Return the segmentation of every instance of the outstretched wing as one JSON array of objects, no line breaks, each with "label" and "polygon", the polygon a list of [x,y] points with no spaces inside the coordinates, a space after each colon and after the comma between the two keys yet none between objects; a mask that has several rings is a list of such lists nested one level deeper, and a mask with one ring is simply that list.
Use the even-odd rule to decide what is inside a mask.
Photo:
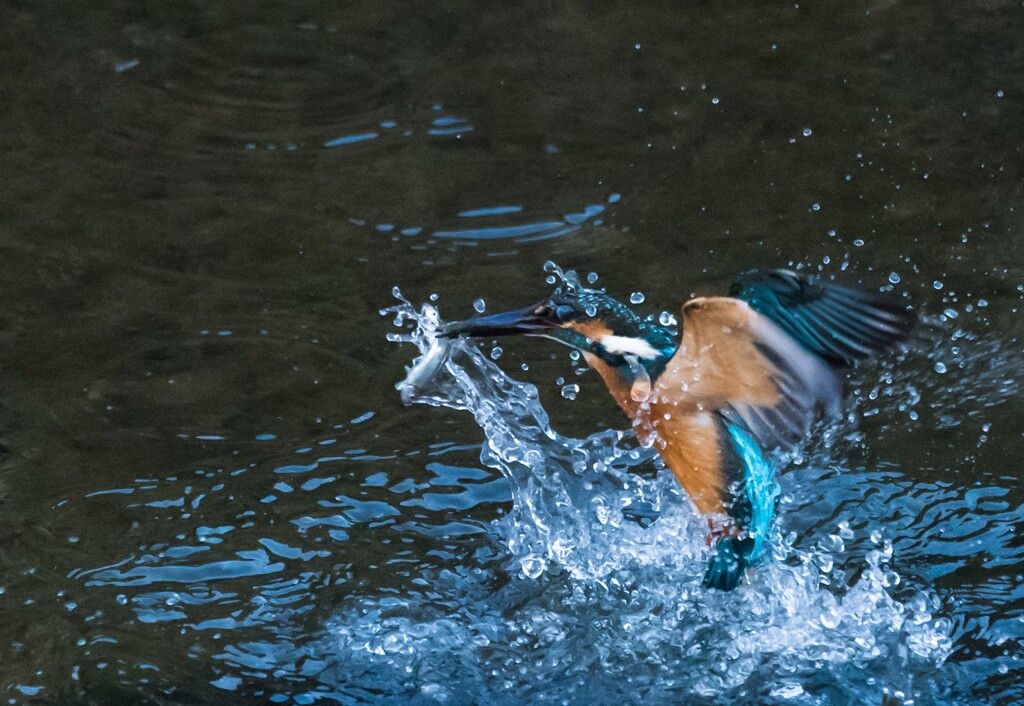
[{"label": "outstretched wing", "polygon": [[876,354],[907,337],[916,320],[913,313],[893,298],[886,297],[878,293],[827,282],[786,269],[764,269],[745,272],[730,289],[730,296],[746,301],[755,310],[769,319],[808,350],[835,365],[850,365],[857,360]]},{"label": "outstretched wing", "polygon": [[806,350],[778,326],[743,302],[733,298],[717,297],[690,300],[683,308],[682,337],[680,346],[656,382],[651,402],[701,413],[714,412],[749,431],[764,449],[788,447],[802,439],[823,409],[832,409],[838,404],[840,393],[839,378],[828,364]]},{"label": "outstretched wing", "polygon": [[823,408],[836,407],[841,392],[838,378],[830,366],[801,347],[781,329],[744,302],[730,298],[703,298],[690,301],[683,308],[681,344],[652,387],[651,393],[633,421],[641,438],[652,439],[667,464],[702,513],[723,512],[736,516],[729,491],[731,484],[744,479],[746,461],[738,457],[728,429],[739,429],[750,435],[761,449],[787,448],[803,438]]},{"label": "outstretched wing", "polygon": [[912,314],[876,295],[836,285],[819,283],[785,269],[746,273],[732,292],[741,298],[726,297],[693,299],[683,307],[681,343],[633,418],[641,439],[653,439],[666,463],[702,513],[724,513],[733,518],[716,529],[724,536],[705,576],[705,586],[729,590],[737,585],[746,566],[753,560],[770,523],[773,501],[769,470],[762,451],[788,447],[804,438],[821,411],[838,408],[841,389],[837,368],[873,354],[906,337],[913,323]]}]

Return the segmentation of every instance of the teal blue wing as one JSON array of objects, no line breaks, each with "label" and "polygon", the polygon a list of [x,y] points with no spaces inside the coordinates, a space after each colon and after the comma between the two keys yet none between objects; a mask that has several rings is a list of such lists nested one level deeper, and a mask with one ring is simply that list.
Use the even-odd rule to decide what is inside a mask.
[{"label": "teal blue wing", "polygon": [[[838,398],[838,388],[822,383],[820,394],[810,394],[801,380],[829,381],[829,373],[813,372],[810,358],[797,355],[792,345],[767,334],[757,341],[757,349],[772,366],[781,401],[771,409],[734,402],[720,410],[724,451],[729,460],[722,472],[733,481],[734,492],[729,511],[740,531],[736,536],[719,539],[704,578],[704,586],[729,591],[738,585],[746,569],[763,557],[772,522],[777,491],[770,462],[764,457],[763,448],[786,448],[804,435],[818,405]],[[879,353],[908,337],[916,317],[899,301],[868,290],[831,283],[786,269],[768,269],[745,272],[731,289],[730,296],[743,301],[768,320],[805,351],[835,367],[846,366]]]},{"label": "teal blue wing", "polygon": [[756,311],[769,319],[806,349],[832,364],[839,366],[852,365],[855,361],[875,355],[907,338],[915,322],[914,314],[903,304],[894,298],[864,289],[837,284],[785,269],[759,269],[744,272],[730,290],[729,296],[745,301]]}]

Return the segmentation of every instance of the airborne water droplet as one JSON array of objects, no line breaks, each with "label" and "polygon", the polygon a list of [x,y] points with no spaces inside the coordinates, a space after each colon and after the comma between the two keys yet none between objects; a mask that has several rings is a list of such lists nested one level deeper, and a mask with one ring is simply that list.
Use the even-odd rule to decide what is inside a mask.
[{"label": "airborne water droplet", "polygon": [[476,312],[481,314],[485,312],[486,308],[486,304],[484,299],[481,298],[474,300],[473,307]]},{"label": "airborne water droplet", "polygon": [[640,292],[635,292],[631,294],[629,299],[630,303],[637,305],[642,304],[645,300],[645,295]]},{"label": "airborne water droplet", "polygon": [[[502,510],[501,536],[487,562],[454,560],[453,572],[435,572],[430,581],[431,598],[416,590],[405,595],[410,611],[429,612],[435,601],[466,604],[441,620],[410,620],[403,611],[393,611],[394,596],[368,597],[346,609],[329,644],[340,638],[347,655],[387,656],[405,669],[425,663],[437,649],[452,651],[468,646],[539,644],[536,658],[558,661],[567,649],[601,669],[615,668],[615,655],[628,654],[631,659],[658,660],[692,684],[686,694],[718,693],[733,688],[722,679],[741,684],[763,668],[785,673],[823,672],[825,679],[844,679],[851,661],[874,661],[886,644],[907,645],[914,656],[941,664],[952,650],[951,627],[947,618],[932,617],[941,609],[936,601],[907,607],[893,598],[899,578],[887,564],[893,556],[892,544],[876,529],[865,559],[860,551],[844,555],[842,541],[853,531],[840,524],[835,540],[794,549],[797,532],[776,533],[768,557],[754,569],[746,600],[740,591],[738,610],[721,609],[701,586],[707,558],[706,523],[678,501],[684,496],[670,476],[635,472],[664,449],[665,414],[678,418],[641,383],[631,390],[642,417],[629,433],[605,428],[578,439],[563,436],[552,428],[535,386],[515,379],[490,360],[491,349],[451,339],[452,363],[440,367],[428,390],[411,401],[469,413],[487,439],[482,462],[510,485],[513,502]],[[512,617],[489,601],[495,581],[506,579],[506,567],[523,582],[554,575],[544,590],[551,598]],[[415,345],[421,357],[431,349],[442,317],[429,305],[420,309],[405,301],[392,309],[402,326],[398,342]],[[771,698],[801,700],[800,679],[779,677]],[[608,630],[594,647],[592,624],[578,618],[598,611],[620,630]],[[420,693],[436,701],[444,675],[424,677]],[[506,670],[510,689],[521,690],[529,674]],[[550,700],[572,701],[570,687],[555,682]],[[650,385],[642,360],[633,360],[629,373]],[[834,657],[822,658],[821,639],[842,645]],[[722,631],[693,640],[712,620]],[[858,700],[867,677],[858,677],[850,700]],[[475,503],[476,483],[461,483],[467,498]],[[628,688],[660,689],[660,683],[641,680]],[[792,639],[810,629],[813,640]],[[563,384],[562,394],[571,397],[574,386]],[[700,653],[681,657],[697,643]],[[480,662],[469,664],[476,679]],[[890,394],[879,386],[879,400]]]},{"label": "airborne water droplet", "polygon": [[566,384],[561,389],[561,394],[563,398],[570,400],[575,400],[580,389],[579,384]]},{"label": "airborne water droplet", "polygon": [[660,325],[667,327],[677,325],[677,320],[671,313],[663,311],[659,317],[659,321]]},{"label": "airborne water droplet", "polygon": [[520,563],[522,572],[527,578],[536,579],[544,572],[546,562],[539,556],[535,554],[530,554],[521,558]]},{"label": "airborne water droplet", "polygon": [[543,270],[551,275],[546,279],[550,285],[560,281],[565,283],[567,275],[557,264],[550,260],[544,263]]}]

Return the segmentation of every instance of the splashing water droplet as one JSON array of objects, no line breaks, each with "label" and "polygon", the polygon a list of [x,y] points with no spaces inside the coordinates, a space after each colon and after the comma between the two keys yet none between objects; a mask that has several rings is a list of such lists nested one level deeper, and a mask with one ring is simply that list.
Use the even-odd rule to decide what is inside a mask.
[{"label": "splashing water droplet", "polygon": [[770,694],[773,698],[789,699],[794,699],[804,694],[804,690],[802,686],[798,684],[786,684],[773,688]]},{"label": "splashing water droplet", "polygon": [[889,282],[893,284],[898,284],[901,280],[900,275],[895,272],[891,272],[888,278]]},{"label": "splashing water droplet", "polygon": [[660,325],[665,327],[676,326],[678,322],[675,317],[671,313],[663,311],[659,316],[659,321]]},{"label": "splashing water droplet", "polygon": [[640,292],[635,292],[630,295],[629,299],[630,303],[635,305],[642,304],[645,300],[645,295]]},{"label": "splashing water droplet", "polygon": [[536,579],[542,575],[546,567],[546,561],[541,557],[534,554],[530,554],[520,559],[520,567],[522,572],[527,578]]},{"label": "splashing water droplet", "polygon": [[634,379],[630,392],[631,398],[637,402],[642,402],[648,399],[651,393],[652,385],[650,377],[647,371],[635,356],[630,355],[625,357]]},{"label": "splashing water droplet", "polygon": [[575,400],[581,387],[577,384],[566,384],[561,389],[561,394],[563,398],[570,400]]},{"label": "splashing water droplet", "polygon": [[[480,348],[463,339],[452,339],[448,358],[427,387],[412,392],[412,402],[461,410],[473,416],[486,438],[481,457],[483,464],[501,473],[514,501],[502,518],[480,526],[500,549],[494,559],[423,577],[440,598],[429,601],[411,596],[409,606],[393,605],[393,596],[358,595],[330,625],[330,654],[362,671],[395,675],[403,685],[407,675],[437,663],[438,650],[455,651],[469,644],[489,649],[467,651],[472,680],[496,672],[511,680],[506,689],[523,690],[527,686],[507,665],[523,658],[522,647],[543,641],[543,659],[588,660],[619,682],[635,676],[636,660],[659,660],[678,682],[681,701],[701,702],[703,696],[734,693],[763,668],[777,672],[821,674],[829,682],[876,694],[865,678],[896,659],[898,671],[911,669],[910,659],[940,664],[952,649],[950,621],[935,616],[941,605],[933,601],[900,603],[892,596],[901,579],[888,564],[894,550],[878,529],[870,532],[875,546],[865,555],[843,553],[848,524],[820,544],[794,532],[788,539],[775,532],[769,539],[772,557],[756,567],[746,585],[731,594],[711,595],[700,586],[707,560],[706,520],[695,513],[670,473],[636,473],[655,459],[655,434],[604,430],[576,440],[552,429],[535,387],[508,377]],[[401,323],[397,339],[426,353],[441,321],[433,306],[417,309],[405,302],[390,311]],[[508,611],[489,600],[496,576],[511,582],[509,595],[522,599],[520,610]],[[442,684],[454,694],[463,673],[433,667],[427,684]],[[801,700],[796,682],[779,678],[772,698]],[[593,632],[594,618],[599,615],[621,629]],[[572,693],[554,683],[553,700],[571,700]],[[555,569],[559,578],[540,587],[532,584]],[[623,664],[608,655],[630,655]],[[628,686],[653,688],[651,681]]]},{"label": "splashing water droplet", "polygon": [[486,304],[484,299],[478,298],[473,302],[473,307],[476,312],[481,314],[485,312],[486,308]]},{"label": "splashing water droplet", "polygon": [[556,264],[552,261],[547,261],[544,265],[544,271],[550,273],[546,280],[547,284],[558,284],[568,292],[573,292],[582,287],[578,274],[573,270],[564,271]]},{"label": "splashing water droplet", "polygon": [[587,276],[587,282],[590,284],[595,284],[598,279],[598,275],[594,272],[590,272]]},{"label": "splashing water droplet", "polygon": [[492,360],[497,360],[501,357],[503,353],[503,349],[499,346],[494,346],[491,351],[490,356]]},{"label": "splashing water droplet", "polygon": [[947,368],[946,364],[941,361],[936,361],[933,366],[936,373],[943,374],[947,372]]},{"label": "splashing water droplet", "polygon": [[544,272],[548,273],[555,277],[555,281],[565,281],[565,274],[562,269],[557,264],[550,260],[549,260],[544,263],[543,268]]}]

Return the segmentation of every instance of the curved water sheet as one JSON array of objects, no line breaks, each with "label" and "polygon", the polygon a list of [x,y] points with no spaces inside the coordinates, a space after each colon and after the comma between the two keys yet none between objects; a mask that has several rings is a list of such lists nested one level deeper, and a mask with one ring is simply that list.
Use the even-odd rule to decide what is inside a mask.
[{"label": "curved water sheet", "polygon": [[[889,564],[893,547],[879,536],[854,571],[834,572],[853,534],[845,522],[810,551],[775,537],[772,558],[746,585],[731,593],[708,592],[700,584],[708,554],[702,526],[667,473],[638,473],[655,462],[626,432],[606,431],[578,440],[555,433],[532,385],[513,380],[471,344],[454,341],[431,381],[406,392],[412,402],[471,412],[487,438],[480,458],[511,481],[512,511],[491,526],[492,550],[480,550],[457,568],[423,577],[422,589],[402,595],[365,596],[346,602],[313,652],[333,657],[319,677],[345,697],[379,702],[514,703],[650,703],[668,698],[673,703],[925,703],[934,700],[938,669],[951,650],[950,621],[935,615],[939,607],[934,595],[906,590]],[[440,318],[429,304],[418,310],[405,300],[391,311],[407,332],[389,337],[428,353]]]}]

